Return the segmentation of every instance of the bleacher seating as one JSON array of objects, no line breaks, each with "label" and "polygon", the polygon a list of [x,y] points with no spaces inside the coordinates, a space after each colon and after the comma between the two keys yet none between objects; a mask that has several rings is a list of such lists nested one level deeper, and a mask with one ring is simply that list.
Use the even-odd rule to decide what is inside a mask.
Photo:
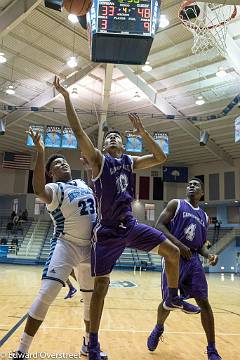
[{"label": "bleacher seating", "polygon": [[[8,260],[12,259],[35,260],[35,263],[45,263],[50,251],[50,242],[53,231],[53,224],[49,221],[40,221],[36,231],[37,221],[32,221],[31,219],[21,224],[22,228],[20,232],[16,230],[14,234],[6,230],[6,226],[9,220],[9,217],[0,217],[0,238],[6,237],[7,241],[7,245],[9,246],[8,256]],[[134,249],[126,248],[123,253],[117,261],[115,267],[119,269],[149,270],[154,271],[162,271],[161,258],[158,254],[148,253]],[[209,226],[207,238],[213,245],[216,240],[214,226]],[[223,238],[227,234],[232,231],[233,228],[227,228],[221,227],[219,231],[219,240]],[[16,247],[12,246],[11,242],[13,237],[18,237],[18,250],[16,255]],[[32,235],[35,228],[34,237]]]}]

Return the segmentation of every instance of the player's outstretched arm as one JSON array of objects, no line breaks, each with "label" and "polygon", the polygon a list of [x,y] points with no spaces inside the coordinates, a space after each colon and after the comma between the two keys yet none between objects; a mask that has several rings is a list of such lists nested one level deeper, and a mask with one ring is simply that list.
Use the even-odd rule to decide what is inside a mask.
[{"label": "player's outstretched arm", "polygon": [[31,127],[30,127],[28,131],[25,132],[30,135],[36,147],[37,152],[37,156],[34,173],[33,176],[33,186],[35,194],[43,201],[48,204],[52,202],[52,190],[49,188],[45,188],[45,151],[43,143],[41,141],[40,134],[38,130],[35,134],[33,131]]},{"label": "player's outstretched arm", "polygon": [[188,260],[190,259],[192,255],[191,250],[180,241],[177,238],[171,234],[167,226],[171,221],[174,217],[178,206],[178,202],[176,199],[172,199],[167,205],[160,215],[156,223],[155,227],[162,231],[170,241],[178,247],[180,251],[182,257],[186,258]]},{"label": "player's outstretched arm", "polygon": [[134,129],[132,133],[134,134],[132,135],[139,135],[142,137],[146,144],[148,148],[152,154],[138,157],[133,157],[134,161],[134,165],[133,166],[134,170],[143,169],[149,168],[154,166],[159,165],[165,162],[167,158],[163,151],[162,150],[159,144],[156,143],[152,137],[145,129],[138,115],[136,114],[130,113],[129,118],[132,123]]},{"label": "player's outstretched arm", "polygon": [[87,159],[91,167],[93,167],[99,164],[99,171],[101,164],[102,156],[99,150],[95,148],[92,142],[86,133],[83,129],[80,121],[72,104],[69,93],[60,83],[59,77],[55,76],[53,84],[57,91],[63,95],[65,102],[67,115],[69,123],[80,144],[82,152]]}]

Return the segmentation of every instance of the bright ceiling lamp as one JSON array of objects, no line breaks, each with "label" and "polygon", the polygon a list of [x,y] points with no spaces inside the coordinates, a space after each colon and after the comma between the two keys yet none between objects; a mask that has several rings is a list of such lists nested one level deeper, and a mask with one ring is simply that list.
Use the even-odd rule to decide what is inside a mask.
[{"label": "bright ceiling lamp", "polygon": [[145,65],[142,66],[142,70],[145,72],[150,72],[152,70],[152,66],[151,66],[149,61],[148,60],[145,64]]},{"label": "bright ceiling lamp", "polygon": [[159,27],[161,28],[165,28],[169,25],[169,21],[166,15],[162,14],[160,16]]},{"label": "bright ceiling lamp", "polygon": [[14,95],[15,93],[14,87],[11,85],[10,84],[6,90],[6,93],[9,95]]},{"label": "bright ceiling lamp", "polygon": [[67,65],[71,68],[73,68],[77,66],[77,60],[75,56],[74,56],[70,57],[71,58],[67,61]]},{"label": "bright ceiling lamp", "polygon": [[7,60],[4,53],[0,52],[0,63],[5,63]]},{"label": "bright ceiling lamp", "polygon": [[217,73],[216,71],[216,76],[220,78],[224,78],[227,74],[227,73],[224,69],[223,67],[219,67]]},{"label": "bright ceiling lamp", "polygon": [[72,23],[74,24],[78,23],[78,17],[77,16],[73,14],[69,14],[68,16],[68,20]]},{"label": "bright ceiling lamp", "polygon": [[205,102],[205,101],[202,96],[198,96],[196,101],[195,102],[196,104],[200,106],[206,103]]},{"label": "bright ceiling lamp", "polygon": [[138,91],[136,91],[134,97],[133,96],[133,101],[138,102],[142,99],[142,98]]}]

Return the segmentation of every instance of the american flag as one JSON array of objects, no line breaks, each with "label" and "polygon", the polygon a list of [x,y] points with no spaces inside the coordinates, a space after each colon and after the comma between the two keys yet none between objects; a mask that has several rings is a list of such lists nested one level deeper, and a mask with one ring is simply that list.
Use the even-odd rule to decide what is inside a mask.
[{"label": "american flag", "polygon": [[18,169],[29,170],[30,168],[32,156],[30,154],[18,153],[5,152],[3,158],[2,167],[5,168],[14,169]]}]

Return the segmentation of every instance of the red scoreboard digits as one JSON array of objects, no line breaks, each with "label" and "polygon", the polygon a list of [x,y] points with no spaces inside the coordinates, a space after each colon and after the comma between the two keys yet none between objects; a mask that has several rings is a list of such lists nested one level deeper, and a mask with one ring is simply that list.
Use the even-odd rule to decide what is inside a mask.
[{"label": "red scoreboard digits", "polygon": [[115,33],[134,34],[146,36],[147,34],[151,33],[151,29],[152,7],[151,8],[152,1],[146,0],[110,0],[109,2],[106,0],[94,0],[98,2],[99,6],[98,17],[98,26],[100,31],[110,33]]},{"label": "red scoreboard digits", "polygon": [[148,8],[138,8],[138,12],[141,16],[143,18],[150,18],[151,14],[151,10]]}]

